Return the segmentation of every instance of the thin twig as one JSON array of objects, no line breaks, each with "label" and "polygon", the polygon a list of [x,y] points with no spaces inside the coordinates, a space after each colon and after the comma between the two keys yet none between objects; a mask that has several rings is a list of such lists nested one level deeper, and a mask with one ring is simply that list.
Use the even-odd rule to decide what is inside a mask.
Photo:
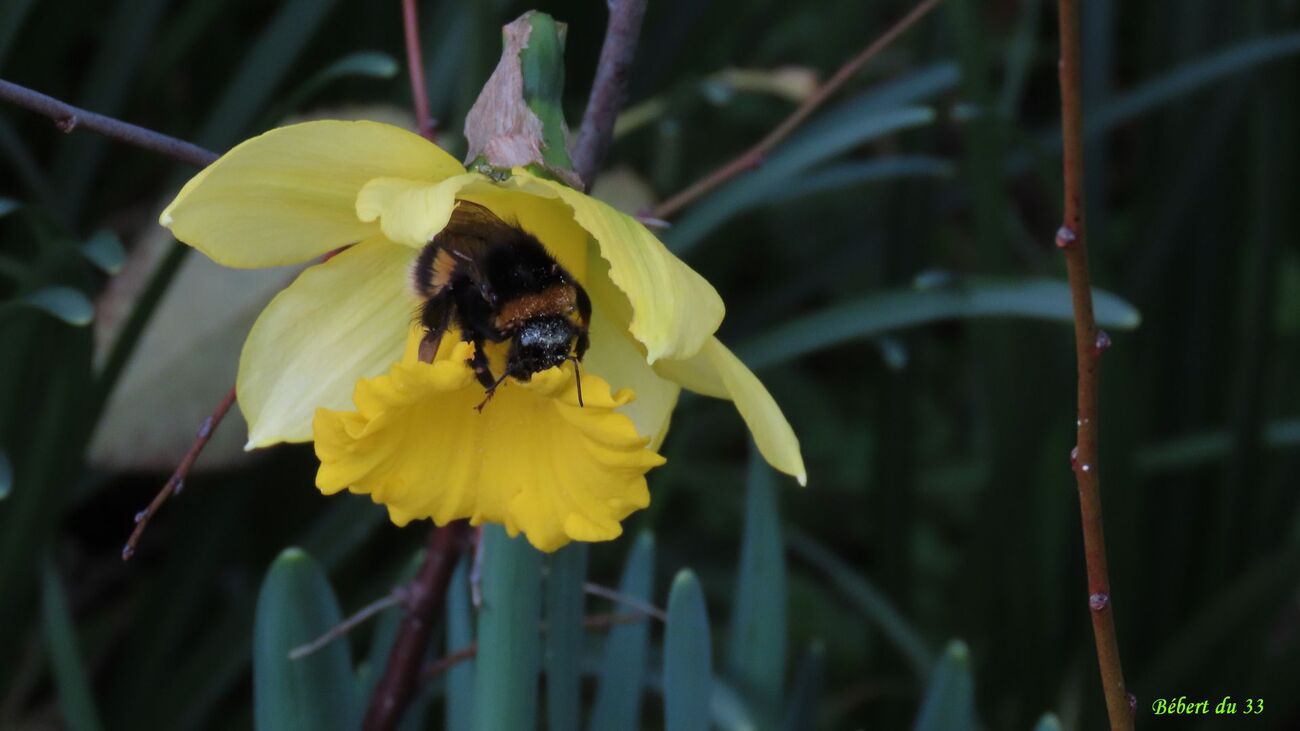
[{"label": "thin twig", "polygon": [[932,10],[942,0],[924,0],[863,50],[842,66],[789,116],[759,142],[731,161],[655,207],[649,214],[652,218],[665,219],[730,179],[761,166],[767,154],[785,139],[842,87],[868,62]]},{"label": "thin twig", "polygon": [[124,561],[131,559],[150,520],[168,499],[183,489],[185,479],[200,454],[236,400],[236,392],[233,387],[217,405],[210,415],[204,419],[196,433],[195,439],[173,473],[147,507],[135,516],[135,528],[122,550],[122,557]]},{"label": "thin twig", "polygon": [[0,99],[50,118],[61,132],[70,133],[76,129],[83,128],[122,142],[136,146],[197,167],[203,167],[210,164],[219,157],[216,153],[188,142],[109,117],[82,109],[14,83],[0,79]]},{"label": "thin twig", "polygon": [[360,610],[346,618],[312,641],[294,648],[288,654],[289,660],[297,660],[312,654],[321,649],[337,638],[344,636],[376,614],[409,600],[410,591],[408,586],[397,586],[387,595],[367,605]]},{"label": "thin twig", "polygon": [[603,598],[635,609],[662,622],[666,622],[667,618],[665,611],[653,605],[637,598],[598,584],[587,582],[582,586],[585,593]]},{"label": "thin twig", "polygon": [[411,88],[418,133],[432,141],[434,136],[435,125],[431,117],[424,71],[420,41],[417,5],[416,0],[402,0],[404,36],[408,67],[408,72]]},{"label": "thin twig", "polygon": [[1083,127],[1081,101],[1081,57],[1077,0],[1059,0],[1060,78],[1063,136],[1064,221],[1055,240],[1065,257],[1074,316],[1077,366],[1077,444],[1071,458],[1079,495],[1090,609],[1102,684],[1112,731],[1133,729],[1136,700],[1128,693],[1124,680],[1115,626],[1105,546],[1098,471],[1098,368],[1100,357],[1111,341],[1095,324],[1087,251],[1084,203]]},{"label": "thin twig", "polygon": [[587,189],[591,187],[612,141],[615,122],[626,100],[629,73],[636,50],[647,0],[608,0],[609,17],[605,36],[587,106],[581,124],[572,156],[575,171]]},{"label": "thin twig", "polygon": [[[426,682],[459,664],[475,657],[477,652],[477,642],[471,642],[463,648],[431,662],[425,666],[421,674],[421,682]],[[643,613],[624,613],[595,615],[584,618],[583,627],[589,629],[607,628],[622,624],[631,624],[645,619],[650,615]],[[539,626],[543,632],[546,628],[544,622]]]},{"label": "thin twig", "polygon": [[465,521],[455,521],[445,526],[432,528],[425,557],[416,579],[410,586],[407,612],[400,625],[382,677],[375,687],[363,724],[364,731],[389,731],[397,726],[413,694],[420,675],[421,660],[425,652],[433,616],[442,606],[453,568],[464,544]]}]

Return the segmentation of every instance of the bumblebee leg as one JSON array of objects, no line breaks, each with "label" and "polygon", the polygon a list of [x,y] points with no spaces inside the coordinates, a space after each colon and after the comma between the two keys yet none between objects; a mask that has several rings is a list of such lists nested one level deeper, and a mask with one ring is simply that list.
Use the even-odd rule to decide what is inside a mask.
[{"label": "bumblebee leg", "polygon": [[469,359],[469,367],[474,368],[474,375],[490,396],[500,382],[491,375],[491,369],[487,363],[487,353],[484,349],[484,338],[472,338],[470,342],[474,344],[474,353],[473,358]]},{"label": "bumblebee leg", "polygon": [[425,333],[420,343],[418,351],[418,359],[425,363],[431,363],[435,358],[444,333],[450,320],[452,305],[449,299],[444,296],[440,296],[428,300],[422,307],[420,313],[420,322],[425,329]]}]

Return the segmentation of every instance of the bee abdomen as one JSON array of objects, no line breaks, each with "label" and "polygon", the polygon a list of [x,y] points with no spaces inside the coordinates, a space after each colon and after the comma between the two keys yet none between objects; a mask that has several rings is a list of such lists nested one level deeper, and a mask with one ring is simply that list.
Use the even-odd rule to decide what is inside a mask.
[{"label": "bee abdomen", "polygon": [[456,269],[456,258],[445,248],[435,242],[427,245],[423,248],[415,261],[412,271],[412,285],[417,295],[423,298],[430,298],[438,295],[449,284]]}]

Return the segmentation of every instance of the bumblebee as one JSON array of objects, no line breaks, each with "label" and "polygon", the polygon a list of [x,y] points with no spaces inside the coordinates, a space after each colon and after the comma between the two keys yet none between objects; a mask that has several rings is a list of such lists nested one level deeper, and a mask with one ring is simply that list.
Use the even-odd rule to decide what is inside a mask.
[{"label": "bumblebee", "polygon": [[[447,226],[420,251],[412,272],[412,285],[421,302],[418,318],[425,331],[418,351],[421,361],[432,362],[446,329],[456,326],[463,341],[474,344],[474,354],[469,362],[486,395],[477,408],[481,411],[508,376],[527,383],[535,373],[573,361],[579,402],[582,406],[581,378],[578,366],[589,346],[590,298],[576,279],[550,255],[538,239],[515,224],[507,223],[482,205],[460,200]],[[484,345],[509,341],[504,372],[498,377],[491,372]]]}]

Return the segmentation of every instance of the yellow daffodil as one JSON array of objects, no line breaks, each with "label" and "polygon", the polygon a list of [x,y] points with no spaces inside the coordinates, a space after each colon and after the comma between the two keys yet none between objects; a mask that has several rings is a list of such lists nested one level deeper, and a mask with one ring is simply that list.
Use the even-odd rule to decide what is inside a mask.
[{"label": "yellow daffodil", "polygon": [[[470,171],[432,143],[397,127],[371,122],[317,121],[280,128],[242,143],[190,180],[160,218],[179,239],[227,266],[255,268],[293,264],[349,247],[305,271],[270,303],[251,330],[241,355],[237,395],[249,429],[249,448],[313,440],[321,464],[316,484],[326,494],[348,489],[386,505],[395,524],[430,516],[439,525],[458,518],[503,523],[512,535],[522,531],[539,550],[554,550],[570,540],[603,541],[620,535],[620,519],[649,503],[645,473],[663,461],[657,453],[681,388],[733,401],[766,459],[776,468],[805,482],[798,442],[785,418],[758,379],[713,336],[723,317],[723,304],[712,286],[672,254],[638,221],[582,193],[519,168],[503,180]],[[512,381],[479,413],[484,392],[467,362],[474,349],[451,327],[432,363],[417,357],[422,331],[412,325],[419,304],[408,281],[415,256],[448,224],[459,201],[475,202],[529,232],[582,284],[592,298],[591,346],[582,363],[583,404],[578,403],[572,365],[541,372],[525,383]],[[501,346],[488,344],[486,352],[499,374]]]}]

